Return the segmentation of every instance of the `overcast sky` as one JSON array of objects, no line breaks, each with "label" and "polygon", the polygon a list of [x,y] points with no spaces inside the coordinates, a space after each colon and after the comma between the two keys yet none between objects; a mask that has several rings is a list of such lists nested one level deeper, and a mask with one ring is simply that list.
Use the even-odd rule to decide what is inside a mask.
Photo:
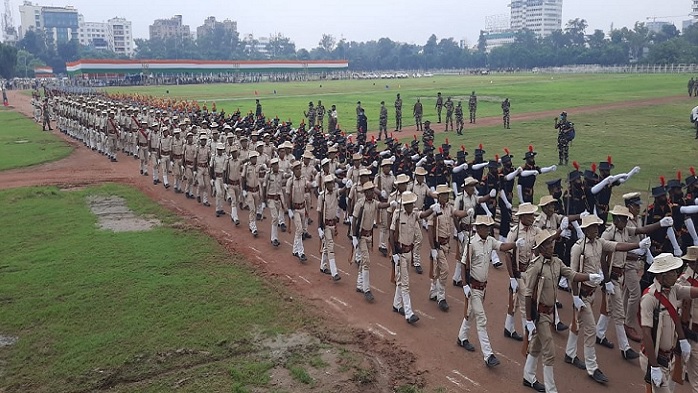
[{"label": "overcast sky", "polygon": [[[85,16],[86,21],[101,22],[116,16],[124,17],[132,21],[135,38],[148,38],[148,27],[154,20],[180,14],[193,31],[209,16],[215,16],[219,21],[227,18],[237,21],[240,35],[252,33],[256,36],[266,36],[277,32],[291,38],[298,48],[315,48],[324,32],[352,41],[364,41],[386,37],[402,42],[424,44],[432,33],[441,38],[465,39],[470,46],[476,45],[479,32],[485,25],[485,16],[509,13],[509,0],[361,0],[339,1],[307,0],[267,0],[245,1],[199,0],[190,1],[172,0],[47,0],[32,0],[35,4],[60,6],[72,5]],[[616,29],[625,26],[632,27],[636,21],[646,21],[648,16],[672,22],[681,30],[681,21],[690,18],[692,0],[563,0],[563,26],[568,19],[581,18],[588,20],[590,34],[595,29],[609,30],[612,23]],[[11,0],[15,23],[19,24],[19,6],[22,0]]]}]

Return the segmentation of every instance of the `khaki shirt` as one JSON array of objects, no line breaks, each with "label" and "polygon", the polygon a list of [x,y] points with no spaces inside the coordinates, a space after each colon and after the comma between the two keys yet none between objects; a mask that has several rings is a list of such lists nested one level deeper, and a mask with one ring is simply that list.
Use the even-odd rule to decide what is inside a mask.
[{"label": "khaki shirt", "polygon": [[222,174],[225,171],[227,162],[227,158],[224,154],[220,155],[220,156],[217,154],[213,156],[212,155],[209,166],[212,167],[214,174],[218,173]]},{"label": "khaki shirt", "polygon": [[245,180],[245,184],[247,188],[251,188],[258,187],[259,185],[258,165],[250,162],[244,164],[242,176],[243,176]]},{"label": "khaki shirt", "polygon": [[320,193],[318,197],[317,211],[321,212],[324,203],[324,209],[323,216],[324,220],[333,220],[337,218],[338,208],[338,191],[336,186],[331,193],[326,190]]},{"label": "khaki shirt", "polygon": [[290,155],[287,155],[283,157],[285,158],[279,158],[279,170],[284,176],[284,178],[288,178],[292,176],[291,164],[292,160]]},{"label": "khaki shirt", "polygon": [[174,155],[182,155],[185,142],[185,141],[181,136],[178,140],[176,137],[172,139],[172,143],[171,147],[173,156]]},{"label": "khaki shirt", "polygon": [[[502,244],[503,243],[490,236],[484,239],[482,239],[477,233],[470,238],[470,245],[468,246],[467,241],[462,247],[469,247],[470,261],[470,273],[472,278],[480,282],[487,282],[488,277],[489,267],[491,264],[491,254],[493,250],[499,251]],[[460,263],[466,264],[468,255],[467,253],[463,253]]]},{"label": "khaki shirt", "polygon": [[[640,304],[640,326],[654,328],[653,314],[655,309],[659,308],[659,318],[658,322],[661,326],[660,336],[655,339],[659,342],[660,351],[669,351],[674,347],[676,340],[675,325],[666,309],[655,296],[655,291],[661,291],[661,285],[655,280],[653,284],[649,286],[646,293],[642,296]],[[668,300],[678,311],[681,305],[681,300],[686,300],[690,299],[690,288],[685,286],[673,285],[669,291],[664,293]]]},{"label": "khaki shirt", "polygon": [[[571,248],[571,268],[575,271],[590,274],[599,273],[601,269],[601,258],[603,252],[610,252],[614,251],[617,243],[601,238],[597,239],[592,242],[585,238],[577,241]],[[584,284],[591,287],[597,286],[590,282]],[[583,240],[585,243],[584,247],[582,244]],[[584,255],[582,257],[582,251],[584,251]]]},{"label": "khaki shirt", "polygon": [[[429,188],[425,182],[420,184],[415,181],[411,185],[411,191],[417,196],[417,200],[415,203],[415,207],[420,209],[424,207],[427,192],[428,192]],[[410,189],[410,187],[407,188]]]},{"label": "khaki shirt", "polygon": [[185,144],[184,149],[184,155],[185,165],[191,166],[195,165],[196,156],[197,148],[194,144]]},{"label": "khaki shirt", "polygon": [[208,165],[210,158],[210,151],[208,147],[209,146],[198,146],[196,150],[196,163],[198,167],[200,163],[201,164],[205,164]]},{"label": "khaki shirt", "polygon": [[228,180],[237,181],[241,180],[242,174],[241,176],[242,170],[242,160],[239,158],[234,158],[230,157],[227,162]]},{"label": "khaki shirt", "polygon": [[172,143],[173,139],[170,135],[166,137],[162,137],[160,141],[160,147],[162,156],[163,155],[170,155],[172,150]]},{"label": "khaki shirt", "polygon": [[[312,164],[312,160],[311,159],[311,163],[308,165],[301,164],[301,175],[306,179],[314,179],[317,174],[317,172],[315,168]],[[306,192],[304,188],[303,193],[305,193]]]},{"label": "khaki shirt", "polygon": [[400,193],[396,190],[396,191],[390,194],[388,198],[388,202],[396,201],[398,204],[398,208],[394,208],[390,205],[387,209],[388,213],[392,215],[394,211],[395,211],[400,207],[401,207],[402,198],[402,194]]},{"label": "khaki shirt", "polygon": [[[688,266],[685,271],[679,278],[677,281],[677,285],[691,287],[692,285],[689,281],[689,279],[698,280],[698,275]],[[691,300],[689,326],[694,323],[698,323],[698,300],[693,299]]]},{"label": "khaki shirt", "polygon": [[290,202],[293,204],[301,204],[305,202],[305,196],[307,181],[305,177],[301,175],[300,178],[293,177],[288,179],[286,185],[286,190],[289,195]]},{"label": "khaki shirt", "polygon": [[454,234],[454,230],[453,217],[454,207],[449,201],[445,206],[441,205],[442,215],[432,215],[427,225],[431,227],[436,225],[436,230],[437,242],[439,238],[446,238],[450,239]]},{"label": "khaki shirt", "polygon": [[546,306],[551,307],[555,305],[557,288],[561,276],[566,277],[570,282],[574,279],[576,272],[569,267],[563,264],[559,258],[555,257],[551,259],[546,259],[540,255],[532,260],[528,270],[528,279],[524,294],[526,296],[532,296],[538,285],[539,287],[538,298],[533,300]]},{"label": "khaki shirt", "polygon": [[390,230],[394,231],[399,227],[397,242],[408,246],[413,244],[418,240],[417,231],[419,231],[419,214],[422,212],[418,209],[413,209],[412,213],[408,214],[404,209],[396,209],[392,214]]},{"label": "khaki shirt", "polygon": [[[466,211],[471,208],[474,210],[478,204],[477,201],[479,197],[475,194],[469,195],[464,192],[458,195],[454,201],[454,205],[457,209]],[[467,216],[460,219],[460,222],[470,225],[474,222],[475,215],[471,216]]]},{"label": "khaki shirt", "polygon": [[[507,242],[514,243],[519,239],[524,239],[526,244],[522,247],[516,247],[516,263],[528,266],[533,257],[533,253],[532,249],[535,244],[535,236],[542,231],[541,229],[533,225],[526,227],[520,223],[518,225],[518,230],[516,227],[511,229],[507,237]],[[519,268],[515,266],[514,269]]]},{"label": "khaki shirt", "polygon": [[[611,225],[602,233],[601,238],[611,241],[618,242],[631,242],[631,236],[634,236],[636,232],[636,227],[630,228],[626,227],[623,231],[618,231],[615,225]],[[615,251],[612,258],[612,266],[622,268],[625,266],[625,263],[627,252]]]},{"label": "khaki shirt", "polygon": [[555,231],[560,227],[560,224],[564,216],[560,214],[554,213],[550,216],[548,216],[544,213],[536,218],[533,225],[538,228],[543,229],[547,229]]},{"label": "khaki shirt", "polygon": [[150,131],[149,134],[149,147],[152,149],[157,149],[159,148],[160,136],[158,133],[154,131]]},{"label": "khaki shirt", "polygon": [[347,174],[347,179],[351,180],[353,184],[358,184],[360,179],[359,172],[360,174],[360,169],[364,167],[360,165],[359,164],[359,168],[357,168],[353,165],[348,169]]},{"label": "khaki shirt", "polygon": [[283,193],[283,175],[280,171],[276,173],[272,171],[266,175],[265,183],[266,191],[267,196],[274,196],[276,195],[281,196]]},{"label": "khaki shirt", "polygon": [[376,192],[379,196],[384,190],[388,196],[392,191],[393,187],[395,178],[392,174],[385,175],[382,171],[375,176],[374,183],[376,186]]},{"label": "khaki shirt", "polygon": [[376,214],[378,210],[378,202],[376,199],[370,200],[372,201],[365,200],[360,205],[359,203],[355,204],[353,214],[355,221],[359,219],[359,215],[363,207],[363,217],[361,223],[361,230],[367,231],[373,229],[373,224],[376,220]]}]

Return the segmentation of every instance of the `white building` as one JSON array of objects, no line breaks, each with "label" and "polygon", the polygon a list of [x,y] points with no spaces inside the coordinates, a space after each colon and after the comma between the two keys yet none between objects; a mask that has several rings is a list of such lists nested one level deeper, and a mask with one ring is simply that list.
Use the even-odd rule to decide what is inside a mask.
[{"label": "white building", "polygon": [[535,32],[538,36],[543,37],[550,35],[553,31],[562,29],[562,6],[563,0],[512,0],[510,4],[511,14],[511,29],[515,31],[521,30],[525,28]]},{"label": "white building", "polygon": [[63,7],[45,6],[41,6],[34,4],[29,1],[25,1],[19,8],[20,14],[20,20],[19,39],[23,38],[27,31],[32,30],[42,30],[45,32],[47,39],[55,45],[59,43],[64,43],[78,38],[78,30],[79,26],[77,10],[73,7],[69,6]]},{"label": "white building", "polygon": [[99,22],[85,22],[82,13],[79,17],[78,40],[81,45],[88,46],[97,49],[112,50],[111,42],[113,41],[110,35],[109,26],[107,23]]},{"label": "white building", "polygon": [[107,21],[107,23],[112,41],[111,42],[112,45],[111,50],[118,54],[122,54],[131,57],[134,52],[134,46],[132,28],[132,23],[124,18],[115,17]]},{"label": "white building", "polygon": [[41,6],[32,4],[31,2],[25,1],[23,5],[19,7],[20,19],[20,24],[18,33],[20,41],[24,37],[25,33],[29,30],[35,30],[41,27]]}]

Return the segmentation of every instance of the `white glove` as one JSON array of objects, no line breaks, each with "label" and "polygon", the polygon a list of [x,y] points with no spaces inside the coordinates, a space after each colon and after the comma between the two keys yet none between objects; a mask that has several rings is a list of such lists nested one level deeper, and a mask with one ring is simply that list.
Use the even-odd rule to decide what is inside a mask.
[{"label": "white glove", "polygon": [[373,163],[371,164],[374,168],[378,166],[378,162],[377,161],[373,161]]},{"label": "white glove", "polygon": [[439,214],[443,211],[441,211],[441,207],[439,203],[437,202],[430,206],[430,208],[435,214]]},{"label": "white glove", "polygon": [[651,367],[651,379],[655,386],[660,387],[662,383],[663,378],[663,374],[660,367]]},{"label": "white glove", "polygon": [[194,178],[196,178],[198,173],[197,171],[193,171],[193,173],[192,173]]},{"label": "white glove", "polygon": [[248,193],[246,190],[244,190],[242,191],[243,197],[244,198],[246,198]]},{"label": "white glove", "polygon": [[156,162],[157,162],[157,165],[160,165],[161,164],[161,160],[159,157]]},{"label": "white glove", "polygon": [[562,230],[563,231],[568,229],[569,227],[569,221],[568,217],[563,217],[560,224],[560,230]]},{"label": "white glove", "polygon": [[579,296],[573,296],[573,302],[574,306],[578,311],[582,309],[585,305],[584,303]]},{"label": "white glove", "polygon": [[530,320],[526,320],[526,329],[528,330],[529,336],[530,337],[534,335],[536,330],[535,324],[534,322]]},{"label": "white glove", "polygon": [[651,239],[649,237],[642,239],[639,243],[639,248],[641,249],[648,250],[650,247],[651,243]]},{"label": "white glove", "polygon": [[398,206],[398,202],[394,200],[390,202],[390,206],[393,208],[396,208]]},{"label": "white glove", "polygon": [[463,291],[466,298],[469,298],[471,293],[471,289],[469,285],[464,285],[463,287]]},{"label": "white glove", "polygon": [[512,291],[513,292],[517,292],[518,287],[518,283],[517,279],[513,278],[510,278],[510,287]]},{"label": "white glove", "polygon": [[683,359],[684,363],[687,363],[690,357],[691,353],[691,347],[686,338],[681,340],[679,340],[679,342]]},{"label": "white glove", "polygon": [[437,259],[438,255],[438,251],[435,249],[431,249],[431,258],[435,260]]},{"label": "white glove", "polygon": [[663,217],[660,221],[660,226],[663,227],[668,227],[673,226],[674,222],[672,217]]},{"label": "white glove", "polygon": [[586,210],[581,213],[580,214],[580,218],[583,218],[588,216],[591,214]]},{"label": "white glove", "polygon": [[210,181],[210,185],[213,187],[215,183],[215,180],[211,179]]},{"label": "white glove", "polygon": [[467,215],[470,217],[474,217],[475,213],[474,209],[472,208],[468,208],[467,211]]},{"label": "white glove", "polygon": [[311,183],[311,187],[313,188],[317,188],[317,183],[318,182],[314,181]]},{"label": "white glove", "polygon": [[384,190],[382,190],[380,195],[381,195],[382,198],[387,199],[388,195],[386,191]]},{"label": "white glove", "polygon": [[294,213],[292,209],[288,209],[288,214],[290,219],[293,219],[294,215]]},{"label": "white glove", "polygon": [[589,282],[590,282],[595,285],[599,285],[603,280],[603,276],[599,274],[594,273],[590,273],[592,274],[589,274]]},{"label": "white glove", "polygon": [[346,188],[351,188],[353,185],[353,181],[352,183],[351,179],[347,179],[346,184],[345,182]]},{"label": "white glove", "polygon": [[224,188],[227,192],[228,191],[230,186],[228,184],[224,184]]},{"label": "white glove", "polygon": [[606,282],[605,285],[606,293],[610,295],[615,295],[615,290],[614,286],[612,282]]},{"label": "white glove", "polygon": [[325,234],[324,235],[324,230],[322,228],[318,228],[318,235],[321,240],[323,239]]},{"label": "white glove", "polygon": [[497,190],[493,188],[490,192],[489,195],[491,198],[495,198],[497,193],[496,191]]},{"label": "white glove", "polygon": [[462,243],[464,240],[465,236],[463,232],[459,232],[457,235],[458,241]]},{"label": "white glove", "polygon": [[561,235],[560,236],[566,239],[570,239],[571,237],[571,230],[567,229],[561,231]]},{"label": "white glove", "polygon": [[400,259],[398,254],[394,254],[392,257],[392,259],[393,263],[397,265],[398,264]]},{"label": "white glove", "polygon": [[424,219],[420,220],[422,221],[422,227],[426,230],[428,230],[428,224],[426,220]]},{"label": "white glove", "polygon": [[359,243],[359,241],[357,237],[356,236],[352,236],[352,244],[354,248],[357,248]]},{"label": "white glove", "polygon": [[521,238],[516,240],[516,247],[519,248],[523,248],[526,244],[526,243],[525,239]]}]

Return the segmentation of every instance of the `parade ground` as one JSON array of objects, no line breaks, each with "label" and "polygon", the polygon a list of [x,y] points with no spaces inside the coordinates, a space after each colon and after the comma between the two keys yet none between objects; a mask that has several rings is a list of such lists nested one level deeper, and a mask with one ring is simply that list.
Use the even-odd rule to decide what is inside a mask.
[{"label": "parade ground", "polygon": [[[521,343],[503,337],[509,279],[506,269],[490,270],[485,306],[491,343],[502,364],[493,370],[485,367],[475,333],[470,336],[478,351],[469,353],[455,343],[465,304],[462,290],[449,284],[446,290],[450,311],[442,312],[429,298],[429,275],[410,274],[412,303],[421,320],[414,327],[390,309],[395,287],[390,281],[390,259],[371,251],[373,305],[355,292],[356,265],[350,262],[352,249],[341,224],[335,252],[342,280],[335,282],[320,272],[319,240],[313,224],[313,238],[305,241],[306,265],[291,256],[292,232],[280,233],[281,247],[269,244],[269,218],[259,221],[260,237],[254,238],[247,229],[247,212],[241,212],[242,225],[235,227],[228,216],[216,217],[215,211],[153,183],[150,178],[139,174],[137,161],[122,154],[116,164],[56,130],[45,133],[32,119],[31,92],[9,91],[10,108],[0,109],[0,226],[6,229],[0,252],[0,393],[8,392],[402,392],[529,392],[523,385]],[[570,145],[570,165],[540,176],[536,186],[536,200],[547,193],[544,181],[566,177],[576,160],[583,170],[612,155],[616,174],[640,165],[642,171],[615,191],[612,204],[625,192],[640,191],[645,204],[651,201],[648,188],[658,185],[660,174],[672,180],[680,169],[685,177],[698,156],[698,142],[688,116],[698,100],[685,92],[689,75],[618,75],[487,75],[375,80],[108,88],[109,93],[136,93],[193,100],[219,110],[249,112],[259,98],[266,115],[299,124],[310,100],[339,108],[339,126],[349,134],[355,132],[355,106],[360,100],[369,120],[369,137],[377,135],[380,100],[389,108],[388,131],[394,129],[394,97],[399,92],[403,100],[403,130],[392,134],[404,144],[422,136],[414,128],[411,108],[419,97],[435,132],[436,147],[448,140],[453,152],[463,145],[471,154],[481,143],[489,160],[509,149],[518,167],[529,145],[535,146],[538,166],[557,165],[557,134],[552,120],[565,110],[576,127],[576,137]],[[567,333],[554,333],[557,385],[560,392],[644,391],[643,374],[637,362],[624,361],[618,350],[597,347],[599,366],[611,381],[605,387],[594,382],[585,372],[563,362]],[[463,137],[437,124],[434,106],[437,92],[464,104],[473,90],[479,98],[477,123],[466,124]],[[572,318],[571,294],[559,291],[560,317],[568,325]],[[503,129],[500,103],[505,97],[511,100],[511,129]],[[422,247],[422,261],[428,261],[429,247]],[[609,328],[609,339],[615,342],[615,332]],[[689,392],[688,384],[675,391]]]}]

